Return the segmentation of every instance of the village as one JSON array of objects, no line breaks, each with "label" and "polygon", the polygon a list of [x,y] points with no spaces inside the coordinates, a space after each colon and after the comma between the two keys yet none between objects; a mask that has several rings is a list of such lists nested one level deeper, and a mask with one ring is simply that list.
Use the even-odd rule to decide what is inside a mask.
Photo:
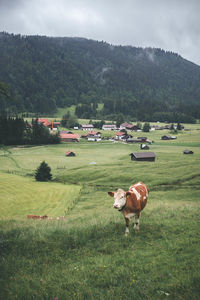
[{"label": "village", "polygon": [[[81,141],[96,142],[104,141],[108,141],[116,143],[120,142],[130,144],[138,144],[140,152],[134,152],[129,154],[132,161],[148,161],[155,162],[156,156],[155,152],[147,151],[142,150],[150,150],[150,145],[155,142],[151,140],[146,136],[141,136],[142,129],[135,125],[125,122],[118,127],[114,124],[104,124],[100,131],[95,128],[93,124],[81,124],[79,127],[77,126],[72,129],[73,131],[69,130],[59,129],[61,124],[60,122],[56,121],[51,121],[46,118],[45,119],[39,118],[37,122],[48,128],[52,134],[59,132],[61,142],[72,143],[77,143]],[[179,126],[179,130],[183,130],[186,128],[182,125],[166,124],[160,126],[158,124],[149,126],[149,131],[154,131],[159,130],[168,133],[161,136],[161,140],[167,141],[168,140],[176,140],[178,136],[168,134],[169,130],[177,132],[177,126]],[[68,157],[76,156],[76,153],[68,149],[64,155]],[[183,152],[183,154],[193,154],[193,151],[186,149]],[[107,131],[113,134],[104,137],[103,133]],[[78,130],[83,132],[83,134],[73,133]]]},{"label": "village", "polygon": [[[102,141],[106,137],[102,137],[102,132],[95,129],[93,124],[81,124],[80,127],[77,126],[73,128],[74,131],[81,130],[87,132],[80,135],[71,131],[67,130],[59,130],[60,122],[56,121],[50,121],[46,118],[39,118],[37,123],[42,124],[49,129],[51,133],[55,133],[55,132],[59,131],[60,137],[62,142],[79,142],[81,138],[90,142],[97,142]],[[106,138],[112,141],[121,141],[129,143],[143,143],[145,142],[151,145],[151,141],[146,138],[148,137],[144,137],[138,136],[134,138],[133,133],[142,132],[141,128],[136,125],[124,122],[118,127],[114,124],[104,124],[101,129],[103,131],[109,131],[113,132],[112,138]],[[163,126],[155,125],[150,125],[150,131],[161,130],[165,131],[170,129],[172,125],[168,124]],[[167,134],[162,136],[162,140],[172,140],[177,138],[176,136]],[[176,130],[177,126],[173,125],[174,130]],[[185,128],[181,124],[181,130]]]}]

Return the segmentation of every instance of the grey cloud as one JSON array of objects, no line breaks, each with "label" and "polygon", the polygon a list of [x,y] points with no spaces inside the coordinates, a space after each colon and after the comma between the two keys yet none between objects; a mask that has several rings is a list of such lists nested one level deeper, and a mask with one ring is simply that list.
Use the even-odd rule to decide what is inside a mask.
[{"label": "grey cloud", "polygon": [[7,31],[11,33],[32,34],[40,34],[54,36],[76,36],[89,38],[97,40],[102,40],[115,45],[128,45],[146,47],[157,47],[178,53],[185,58],[194,62],[200,64],[200,58],[199,54],[200,44],[200,22],[199,18],[200,4],[200,0],[104,0],[56,0],[31,0],[27,1],[23,0],[0,0],[0,8],[1,30]]}]

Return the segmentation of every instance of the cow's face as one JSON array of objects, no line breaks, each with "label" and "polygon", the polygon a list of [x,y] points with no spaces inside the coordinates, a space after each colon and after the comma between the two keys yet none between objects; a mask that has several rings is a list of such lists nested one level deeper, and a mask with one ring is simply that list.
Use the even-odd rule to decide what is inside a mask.
[{"label": "cow's face", "polygon": [[113,207],[119,210],[123,209],[122,208],[126,203],[126,192],[124,190],[120,189],[118,189],[117,192],[108,192],[108,194],[112,197],[114,197],[114,202]]}]

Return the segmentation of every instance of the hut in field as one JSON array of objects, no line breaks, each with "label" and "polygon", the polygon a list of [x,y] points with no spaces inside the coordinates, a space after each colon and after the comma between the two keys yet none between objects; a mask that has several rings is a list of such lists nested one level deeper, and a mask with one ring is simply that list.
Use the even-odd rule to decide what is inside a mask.
[{"label": "hut in field", "polygon": [[141,144],[140,147],[141,150],[149,150],[149,146],[145,144]]},{"label": "hut in field", "polygon": [[185,150],[184,149],[183,154],[192,154],[195,153],[191,150]]},{"label": "hut in field", "polygon": [[64,154],[68,157],[73,156],[76,156],[75,153],[70,150],[69,150]]},{"label": "hut in field", "polygon": [[165,135],[160,138],[163,140],[173,140],[178,138],[175,136]]},{"label": "hut in field", "polygon": [[138,161],[153,161],[151,162],[155,161],[156,155],[154,152],[135,152],[130,154],[131,158],[131,160]]}]

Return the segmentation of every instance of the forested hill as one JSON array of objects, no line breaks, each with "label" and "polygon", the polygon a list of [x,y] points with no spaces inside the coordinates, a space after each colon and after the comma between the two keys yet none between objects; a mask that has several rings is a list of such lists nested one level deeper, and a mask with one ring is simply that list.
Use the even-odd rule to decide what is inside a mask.
[{"label": "forested hill", "polygon": [[[96,113],[97,103],[104,103],[102,114],[107,115],[122,113],[129,116],[143,119],[157,117],[160,112],[175,112],[184,113],[196,118],[200,117],[200,67],[184,59],[177,54],[154,48],[139,48],[128,46],[114,46],[107,43],[81,38],[57,38],[42,36],[25,36],[10,34],[2,32],[0,36],[0,81],[9,84],[11,94],[9,98],[4,97],[4,104],[20,111],[47,113],[55,111],[57,107],[64,107],[73,104],[77,105],[77,114],[81,116],[94,117]],[[3,104],[3,100],[1,95],[1,107]]]}]

